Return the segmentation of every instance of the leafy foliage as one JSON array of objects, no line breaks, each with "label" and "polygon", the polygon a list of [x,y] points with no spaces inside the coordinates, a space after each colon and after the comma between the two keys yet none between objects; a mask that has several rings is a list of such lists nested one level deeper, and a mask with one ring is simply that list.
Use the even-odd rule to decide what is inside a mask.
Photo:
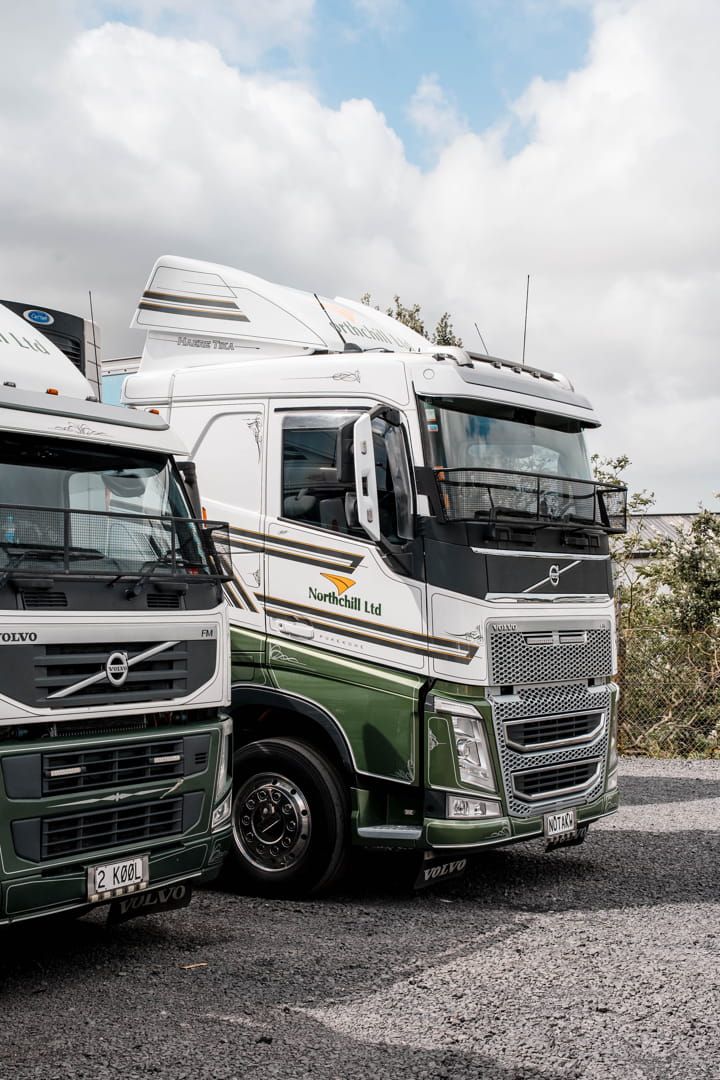
[{"label": "leafy foliage", "polygon": [[[693,757],[720,756],[720,515],[701,507],[689,526],[675,538],[650,541],[641,537],[642,515],[652,507],[655,496],[645,491],[629,496],[632,526],[626,536],[613,539],[620,627],[619,644],[620,717],[619,744],[623,753],[662,757],[688,756]],[[622,482],[622,474],[630,463],[626,455],[613,459],[593,459],[596,478],[604,482]],[[632,557],[640,548],[649,556],[640,566]]]},{"label": "leafy foliage", "polygon": [[[454,334],[450,314],[446,312],[442,314],[433,333],[428,335],[421,313],[420,305],[416,303],[410,307],[403,305],[399,296],[395,295],[393,299],[394,306],[386,308],[386,314],[407,326],[421,335],[429,338],[434,344],[441,345],[463,347],[462,340]],[[380,310],[378,305],[373,305],[370,293],[365,293],[361,298],[361,302],[369,306],[375,306],[375,310]]]},{"label": "leafy foliage", "polygon": [[439,320],[432,339],[435,344],[441,345],[462,347],[463,344],[461,339],[455,335],[450,318],[449,313],[445,312]]}]

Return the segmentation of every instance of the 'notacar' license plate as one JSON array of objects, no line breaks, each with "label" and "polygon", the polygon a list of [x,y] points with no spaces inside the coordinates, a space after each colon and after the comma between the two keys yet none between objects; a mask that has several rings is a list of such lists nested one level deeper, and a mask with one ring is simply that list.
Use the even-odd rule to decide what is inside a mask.
[{"label": "'notacar' license plate", "polygon": [[544,835],[547,839],[566,838],[571,838],[577,836],[577,824],[576,809],[573,808],[559,812],[544,814]]},{"label": "'notacar' license plate", "polygon": [[145,855],[110,863],[100,864],[88,868],[88,900],[93,901],[107,898],[145,887],[149,881],[149,857]]}]

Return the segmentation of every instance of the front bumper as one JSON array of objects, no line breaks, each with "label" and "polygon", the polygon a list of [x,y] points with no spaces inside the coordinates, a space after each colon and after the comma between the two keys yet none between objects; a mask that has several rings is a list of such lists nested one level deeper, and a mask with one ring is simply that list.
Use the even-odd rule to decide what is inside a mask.
[{"label": "front bumper", "polygon": [[[505,817],[498,817],[482,821],[451,821],[443,819],[426,819],[416,843],[418,847],[431,850],[455,850],[503,845],[515,842],[543,837],[543,813],[522,819]],[[618,791],[614,790],[604,794],[593,802],[576,807],[578,825],[587,825],[618,810]]]},{"label": "front bumper", "polygon": [[[111,901],[103,901],[89,906],[87,898],[87,868],[95,862],[108,861],[102,858],[73,863],[58,873],[56,869],[51,876],[44,876],[38,871],[25,875],[19,880],[5,883],[2,887],[0,902],[0,925],[57,913],[98,906]],[[189,881],[199,884],[216,878],[230,845],[230,827],[196,842],[185,842],[174,849],[150,853],[149,865],[150,877],[148,888],[156,888]]]}]

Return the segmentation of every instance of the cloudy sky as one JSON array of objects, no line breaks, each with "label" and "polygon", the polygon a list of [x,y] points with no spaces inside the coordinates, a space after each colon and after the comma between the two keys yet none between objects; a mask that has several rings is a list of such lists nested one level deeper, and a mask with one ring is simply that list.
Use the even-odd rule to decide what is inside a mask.
[{"label": "cloudy sky", "polygon": [[720,491],[720,235],[720,64],[720,4],[715,0],[202,0],[2,0],[0,85],[0,297],[86,313],[90,288],[107,357],[140,352],[143,334],[126,329],[155,257],[166,252],[229,264],[282,283],[323,293],[420,303],[430,326],[447,309],[466,344],[478,347],[477,324],[491,352],[515,360],[521,358],[526,278],[531,275],[526,362],[567,373],[594,403],[605,423],[591,447],[604,455],[629,454],[631,487],[653,490],[659,512],[691,511]]}]

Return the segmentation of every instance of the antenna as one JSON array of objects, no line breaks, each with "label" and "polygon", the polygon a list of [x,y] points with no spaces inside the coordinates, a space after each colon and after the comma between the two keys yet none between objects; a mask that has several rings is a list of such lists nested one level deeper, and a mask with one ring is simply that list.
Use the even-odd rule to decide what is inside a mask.
[{"label": "antenna", "polygon": [[528,273],[527,277],[525,310],[523,338],[522,357],[522,366],[525,367],[525,357],[526,341],[527,323],[529,292],[530,275]]},{"label": "antenna", "polygon": [[339,328],[335,323],[317,293],[313,293],[313,294],[319,305],[327,317],[331,325],[342,341],[346,351],[356,351],[354,350],[350,350],[347,342]]},{"label": "antenna", "polygon": [[484,349],[486,355],[489,355],[489,351],[479,328],[479,327],[476,321],[474,324],[477,332],[479,336]]}]

